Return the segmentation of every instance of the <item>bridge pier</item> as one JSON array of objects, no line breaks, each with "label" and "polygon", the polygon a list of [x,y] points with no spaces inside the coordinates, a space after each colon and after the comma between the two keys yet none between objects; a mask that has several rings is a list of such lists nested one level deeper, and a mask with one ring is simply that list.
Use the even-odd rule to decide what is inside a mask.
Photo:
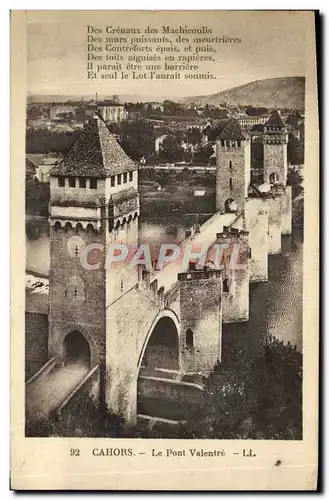
[{"label": "bridge pier", "polygon": [[204,373],[212,371],[217,360],[221,361],[222,327],[222,278],[220,270],[205,268],[204,270],[196,271],[190,271],[178,274],[178,279],[180,283],[180,342],[182,365],[183,372],[200,372]]}]

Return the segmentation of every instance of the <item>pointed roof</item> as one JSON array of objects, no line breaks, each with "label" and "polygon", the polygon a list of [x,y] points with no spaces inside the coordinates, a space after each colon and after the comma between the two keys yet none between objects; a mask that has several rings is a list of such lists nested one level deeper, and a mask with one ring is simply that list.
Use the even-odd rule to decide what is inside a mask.
[{"label": "pointed roof", "polygon": [[273,110],[275,111],[272,111],[270,117],[266,123],[265,126],[268,127],[284,127],[284,124],[278,111],[277,110]]},{"label": "pointed roof", "polygon": [[82,176],[103,178],[129,171],[136,170],[136,166],[132,160],[127,156],[112,134],[110,133],[105,124],[99,117],[95,117],[86,125],[77,141],[74,144],[65,158],[56,166],[51,171],[51,176]]},{"label": "pointed roof", "polygon": [[246,140],[247,136],[242,130],[237,120],[232,118],[232,119],[227,120],[227,121],[224,126],[219,135],[218,138],[222,140]]}]

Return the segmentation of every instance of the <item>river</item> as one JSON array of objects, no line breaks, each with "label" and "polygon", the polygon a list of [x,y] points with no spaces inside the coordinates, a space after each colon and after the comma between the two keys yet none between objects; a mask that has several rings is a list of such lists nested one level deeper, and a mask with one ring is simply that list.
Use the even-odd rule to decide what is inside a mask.
[{"label": "river", "polygon": [[[300,230],[294,228],[292,236],[283,236],[282,241],[282,254],[269,257],[269,279],[267,283],[250,284],[250,321],[242,324],[224,325],[223,331],[224,341],[235,346],[235,349],[254,350],[259,346],[259,341],[268,334],[295,345],[297,349],[302,350],[302,281],[303,249],[302,234]],[[47,219],[41,219],[32,223],[27,224],[26,239],[26,268],[37,273],[48,275],[50,262],[49,247],[49,229]],[[191,215],[183,218],[177,216],[167,217],[165,222],[156,221],[152,222],[140,220],[140,241],[156,245],[165,242],[174,242],[179,244],[185,239],[186,231],[195,221],[195,217]]]}]

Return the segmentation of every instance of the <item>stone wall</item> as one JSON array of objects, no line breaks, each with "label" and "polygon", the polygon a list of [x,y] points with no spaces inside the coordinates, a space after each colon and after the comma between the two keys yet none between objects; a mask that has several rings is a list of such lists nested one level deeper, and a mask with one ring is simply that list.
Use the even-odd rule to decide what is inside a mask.
[{"label": "stone wall", "polygon": [[281,198],[281,233],[287,235],[291,234],[292,230],[292,186],[286,186]]},{"label": "stone wall", "polygon": [[[49,355],[55,356],[60,364],[63,359],[63,343],[65,336],[73,330],[77,330],[85,336],[91,349],[91,367],[105,359],[105,276],[103,260],[98,270],[87,270],[81,264],[79,256],[72,255],[68,252],[67,245],[68,239],[72,236],[79,236],[86,245],[93,243],[103,244],[103,238],[101,234],[82,229],[77,232],[72,229],[64,230],[64,228],[56,229],[51,227],[51,261],[49,282],[50,304],[50,322]],[[82,285],[78,289],[77,299],[71,289],[68,294],[68,286],[72,277]]]},{"label": "stone wall", "polygon": [[[222,263],[224,265],[223,274],[223,294],[222,298],[223,304],[223,323],[247,321],[249,318],[249,268],[248,258],[249,254],[248,235],[246,231],[232,228],[228,228],[217,235],[216,243],[223,245],[224,243],[229,247],[224,250],[224,257]],[[238,248],[238,255],[234,254]]]},{"label": "stone wall", "polygon": [[265,142],[264,147],[264,183],[270,183],[270,176],[272,173],[276,173],[280,184],[286,185],[287,175],[287,144],[283,143],[269,143]]},{"label": "stone wall", "polygon": [[92,397],[97,404],[99,402],[100,392],[100,368],[97,364],[87,375],[82,381],[79,386],[75,388],[63,402],[57,412],[61,414],[62,418],[69,418],[72,411],[76,405],[84,396],[88,396]]},{"label": "stone wall", "polygon": [[249,234],[248,243],[250,248],[249,273],[249,279],[253,282],[258,282],[267,281],[268,277],[268,221],[269,213],[267,200],[263,198],[248,198],[245,211],[245,228]]},{"label": "stone wall", "polygon": [[163,401],[173,401],[181,403],[183,405],[201,405],[203,397],[203,392],[202,388],[195,384],[160,378],[141,376],[138,380],[138,397],[142,399],[147,398]]},{"label": "stone wall", "polygon": [[268,223],[269,227],[268,234],[268,252],[270,255],[277,254],[281,253],[281,194],[276,194],[272,197],[271,195],[267,198],[269,210],[269,216]]},{"label": "stone wall", "polygon": [[216,186],[216,209],[225,213],[225,202],[229,199],[233,199],[238,204],[238,210],[244,210],[244,205],[250,178],[250,140],[241,142],[241,146],[237,147],[225,147],[221,145],[221,141],[217,141],[217,163]]},{"label": "stone wall", "polygon": [[26,312],[25,315],[25,380],[27,380],[33,376],[48,360],[48,314],[43,314],[30,312]]},{"label": "stone wall", "polygon": [[150,287],[149,280],[144,280],[124,294],[107,308],[106,371],[106,400],[109,407],[114,411],[122,414],[128,422],[134,423],[136,416],[137,392],[137,380],[142,358],[151,334],[156,324],[162,315],[166,315],[172,318],[178,330],[178,320],[172,311],[163,309],[164,305],[164,294],[154,286]]},{"label": "stone wall", "polygon": [[180,317],[181,323],[180,332],[180,340],[182,364],[183,370],[187,372],[196,372],[200,371],[205,372],[212,370],[217,360],[221,360],[222,328],[222,288],[221,271],[209,271],[208,277],[204,271],[199,271],[179,274],[180,288]]}]

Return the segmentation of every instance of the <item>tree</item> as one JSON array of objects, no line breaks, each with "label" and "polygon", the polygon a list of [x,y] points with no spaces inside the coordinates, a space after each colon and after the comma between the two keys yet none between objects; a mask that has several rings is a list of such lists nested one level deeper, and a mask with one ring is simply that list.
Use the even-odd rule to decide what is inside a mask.
[{"label": "tree", "polygon": [[295,165],[300,165],[304,164],[304,148],[302,143],[298,138],[291,134],[289,134],[289,137],[287,149],[287,159],[290,164]]},{"label": "tree", "polygon": [[228,352],[223,354],[224,362],[216,364],[213,372],[205,382],[205,390],[203,404],[188,419],[187,423],[181,426],[180,436],[185,438],[246,439],[302,439],[302,354],[291,345],[270,337],[255,360],[250,360],[246,354],[239,352],[237,356]]},{"label": "tree", "polygon": [[178,104],[174,102],[169,100],[165,100],[163,103],[164,114],[167,115],[173,115],[180,114],[181,112],[181,106]]},{"label": "tree", "polygon": [[177,137],[172,135],[169,135],[163,140],[160,152],[160,156],[166,161],[170,162],[179,161],[183,159],[184,155],[184,151],[181,146],[180,141]]},{"label": "tree", "polygon": [[81,134],[81,129],[73,132],[54,132],[47,130],[42,129],[40,130],[36,130],[28,129],[26,133],[26,153],[42,153],[46,154],[50,152],[56,152],[61,153],[65,155],[69,150]]},{"label": "tree", "polygon": [[259,107],[249,106],[245,109],[245,113],[249,116],[258,116],[264,114],[268,112],[267,108],[263,107]]},{"label": "tree", "polygon": [[303,178],[300,173],[296,169],[290,168],[287,175],[287,184],[291,186],[292,186],[292,195],[295,199],[298,195],[303,194],[304,190],[302,185],[303,181]]},{"label": "tree", "polygon": [[124,121],[117,124],[109,124],[109,128],[112,133],[116,133],[120,138],[120,145],[128,156],[138,161],[142,155],[146,156],[151,155],[154,151],[154,144],[157,134],[154,129],[154,125],[148,121],[141,119],[133,122]]},{"label": "tree", "polygon": [[26,180],[26,192],[25,197],[26,209],[26,213],[31,214],[36,214],[41,215],[48,216],[48,207],[50,195],[50,185],[47,183],[41,183],[35,179],[30,180]]},{"label": "tree", "polygon": [[213,143],[207,143],[202,147],[197,150],[194,155],[194,161],[197,163],[204,164],[208,164],[210,160],[210,158],[213,154],[214,152],[213,147]]},{"label": "tree", "polygon": [[202,138],[202,134],[198,127],[193,127],[189,129],[188,129],[186,133],[186,138],[188,142],[194,145],[198,144],[200,143]]}]

